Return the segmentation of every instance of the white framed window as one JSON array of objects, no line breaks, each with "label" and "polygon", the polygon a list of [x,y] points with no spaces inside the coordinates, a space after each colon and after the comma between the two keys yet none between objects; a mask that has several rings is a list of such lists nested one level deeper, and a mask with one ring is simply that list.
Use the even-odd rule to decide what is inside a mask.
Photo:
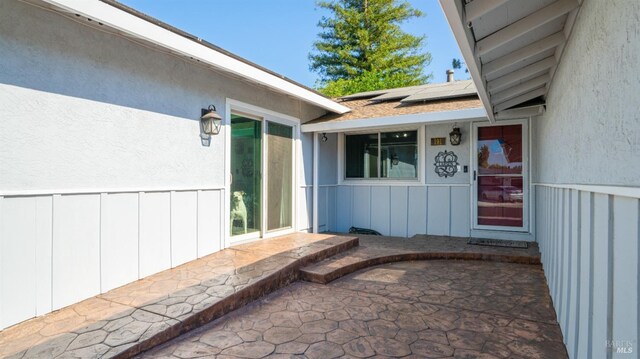
[{"label": "white framed window", "polygon": [[340,167],[340,179],[345,182],[362,183],[369,181],[377,183],[384,181],[403,182],[417,182],[422,181],[422,161],[425,153],[422,148],[423,140],[423,132],[422,127],[417,129],[351,133],[346,133],[341,136],[340,150],[342,154]]}]

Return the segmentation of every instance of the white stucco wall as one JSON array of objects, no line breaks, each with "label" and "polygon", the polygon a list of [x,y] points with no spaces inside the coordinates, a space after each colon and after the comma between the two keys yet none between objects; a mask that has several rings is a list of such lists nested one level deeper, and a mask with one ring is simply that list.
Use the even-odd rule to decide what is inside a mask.
[{"label": "white stucco wall", "polygon": [[570,183],[640,186],[640,82],[637,77],[640,67],[640,2],[625,0],[587,1],[583,4],[555,75],[547,99],[547,113],[533,120],[536,165],[534,181],[546,183]]},{"label": "white stucco wall", "polygon": [[231,98],[299,118],[305,121],[321,115],[324,111],[312,108],[286,96],[219,74],[179,58],[148,49],[126,39],[90,28],[56,14],[14,1],[0,2],[0,96],[0,140],[5,150],[0,151],[0,190],[68,189],[159,187],[214,187],[223,185],[223,166],[219,165],[224,149],[223,136],[214,136],[210,147],[202,146],[198,136],[200,109],[212,103],[224,117],[225,98]]},{"label": "white stucco wall", "polygon": [[536,238],[540,245],[543,265],[566,347],[571,358],[621,358],[636,357],[638,352],[639,289],[640,198],[637,194],[640,184],[640,81],[640,2],[624,0],[600,1],[584,0],[548,94],[546,114],[532,120],[533,176],[536,200]]},{"label": "white stucco wall", "polygon": [[[90,27],[60,15],[17,1],[0,1],[0,329],[76,302],[135,280],[215,252],[224,246],[225,203],[227,196],[224,189],[225,129],[206,146],[201,143],[199,125],[200,109],[213,103],[224,118],[227,98],[294,117],[304,122],[322,115],[325,111],[292,98],[214,71],[197,64],[142,46],[125,38]],[[310,203],[304,194],[311,191],[311,156],[309,136],[303,136],[299,144],[298,227],[307,228]]]}]

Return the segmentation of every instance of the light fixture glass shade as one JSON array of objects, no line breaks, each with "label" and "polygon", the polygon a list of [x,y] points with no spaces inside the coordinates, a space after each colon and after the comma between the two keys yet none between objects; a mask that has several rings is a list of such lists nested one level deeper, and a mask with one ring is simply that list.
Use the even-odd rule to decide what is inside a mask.
[{"label": "light fixture glass shade", "polygon": [[460,145],[462,136],[462,134],[459,128],[460,127],[454,126],[452,131],[449,133],[451,146],[452,145],[455,146]]},{"label": "light fixture glass shade", "polygon": [[210,105],[208,109],[203,109],[202,112],[203,114],[200,119],[202,126],[202,130],[205,135],[215,135],[219,134],[221,127],[222,117],[216,113],[214,105]]}]

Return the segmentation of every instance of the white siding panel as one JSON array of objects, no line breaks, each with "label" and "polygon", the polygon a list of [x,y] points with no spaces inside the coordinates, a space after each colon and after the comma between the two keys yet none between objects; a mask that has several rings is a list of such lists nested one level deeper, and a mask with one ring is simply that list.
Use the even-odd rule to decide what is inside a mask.
[{"label": "white siding panel", "polygon": [[[569,282],[571,258],[570,237],[570,193],[570,189],[563,189],[561,192],[562,210],[561,215],[561,237],[559,237],[561,244],[561,277],[560,281],[561,297],[561,316],[559,320],[564,333],[567,333],[568,327],[568,319],[569,305],[568,301],[571,286]],[[564,336],[565,345],[567,342],[568,336]]]},{"label": "white siding panel", "polygon": [[327,215],[328,231],[338,231],[337,224],[337,200],[336,195],[337,191],[337,187],[333,186],[328,188],[327,197]]},{"label": "white siding panel", "polygon": [[566,344],[570,357],[576,357],[577,333],[577,323],[580,299],[579,294],[580,283],[579,270],[580,253],[579,248],[579,191],[575,190],[570,190],[570,235],[570,267],[568,307],[568,324],[565,336]]},{"label": "white siding panel", "polygon": [[609,196],[602,194],[594,194],[594,211],[592,219],[594,223],[594,233],[593,290],[592,337],[590,342],[592,350],[592,354],[594,358],[607,358],[607,349],[605,345],[601,345],[607,340],[607,327],[608,320],[607,315],[609,304],[609,259],[610,255],[609,250]]},{"label": "white siding panel", "polygon": [[296,227],[298,231],[306,231],[311,229],[312,219],[312,204],[312,195],[313,187],[300,187],[297,192],[298,203],[296,216],[297,220]]},{"label": "white siding panel", "polygon": [[590,335],[589,331],[591,320],[591,312],[590,308],[592,297],[592,246],[592,232],[591,234],[592,222],[591,217],[592,213],[591,192],[580,192],[580,205],[579,209],[580,221],[580,293],[577,350],[574,357],[577,358],[587,358],[590,344]]},{"label": "white siding panel", "polygon": [[386,186],[373,186],[371,190],[371,228],[379,232],[384,235],[389,235],[390,231],[390,187]]},{"label": "white siding panel", "polygon": [[427,224],[427,233],[431,235],[449,235],[450,231],[449,225],[450,219],[450,188],[448,187],[433,186],[428,188],[428,199],[429,197],[427,213],[428,217]]},{"label": "white siding panel", "polygon": [[171,192],[171,250],[172,266],[174,267],[197,258],[197,193],[193,191],[187,191],[183,192]]},{"label": "white siding panel", "polygon": [[44,197],[36,197],[36,225],[35,223],[36,231],[35,255],[36,261],[36,315],[41,315],[51,311],[52,292],[52,285],[51,281],[52,275],[52,213],[53,199],[51,195]]},{"label": "white siding panel", "polygon": [[408,188],[405,187],[394,186],[390,188],[390,235],[394,236],[407,237],[407,219],[408,197]]},{"label": "white siding panel", "polygon": [[427,187],[409,187],[407,221],[408,219],[408,232],[407,236],[410,237],[417,234],[426,234],[427,206]]},{"label": "white siding panel", "polygon": [[100,293],[100,195],[72,195],[54,196],[53,211],[53,230],[52,301],[54,310],[82,300]]},{"label": "white siding panel", "polygon": [[337,206],[336,210],[337,232],[347,232],[351,226],[352,220],[352,187],[348,186],[339,186],[337,189],[336,200]]},{"label": "white siding panel", "polygon": [[101,238],[100,242],[101,266],[101,291],[105,292],[138,279],[138,193],[123,193],[121,194],[101,194]]},{"label": "white siding panel", "polygon": [[140,277],[145,277],[152,274],[171,268],[171,231],[170,192],[157,192],[155,193],[140,193],[140,270]]},{"label": "white siding panel", "polygon": [[370,228],[371,222],[371,186],[357,186],[353,188],[353,201],[352,210],[353,226],[363,228]]},{"label": "white siding panel", "polygon": [[221,250],[221,220],[222,216],[221,207],[221,191],[198,191],[198,232],[197,236],[198,240],[198,257],[202,257]]},{"label": "white siding panel", "polygon": [[319,187],[318,190],[318,232],[328,231],[328,187]]},{"label": "white siding panel", "polygon": [[470,233],[470,210],[471,206],[470,201],[469,187],[451,187],[451,236],[464,237],[469,237]]},{"label": "white siding panel", "polygon": [[[627,318],[638,318],[638,243],[639,239],[638,226],[639,217],[638,208],[638,199],[626,197],[615,197],[613,204],[614,221],[613,234],[613,318],[613,325],[611,338],[623,340],[636,340],[633,344],[633,349],[637,350],[638,322]],[[620,354],[621,358],[629,354]]]},{"label": "white siding panel", "polygon": [[12,325],[28,318],[35,316],[36,312],[36,301],[35,248],[37,242],[36,217],[36,198],[6,198],[1,200],[0,245],[0,299],[3,305],[2,317],[0,317],[0,328]]}]

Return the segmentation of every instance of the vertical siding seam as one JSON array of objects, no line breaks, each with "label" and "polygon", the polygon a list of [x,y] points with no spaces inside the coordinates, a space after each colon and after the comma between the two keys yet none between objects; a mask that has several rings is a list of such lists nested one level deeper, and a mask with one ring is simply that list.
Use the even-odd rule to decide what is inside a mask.
[{"label": "vertical siding seam", "polygon": [[141,225],[140,224],[141,213],[140,206],[141,208],[140,202],[141,204],[141,193],[143,192],[138,192],[137,201],[137,238],[138,256],[137,265],[138,269],[137,278],[140,279],[141,271],[140,269],[141,265],[141,252],[140,243],[141,233],[140,229]]},{"label": "vertical siding seam", "polygon": [[55,202],[56,195],[52,195],[52,199],[51,222],[51,236],[50,240],[51,248],[51,264],[50,281],[51,279],[50,297],[51,311],[55,310],[53,304],[54,293],[54,261],[55,257],[54,252],[54,236],[55,224],[54,220],[55,216]]},{"label": "vertical siding seam", "polygon": [[199,239],[200,235],[199,230],[199,213],[200,213],[199,209],[199,205],[200,195],[201,191],[199,190],[197,191],[196,192],[196,214],[195,218],[196,224],[195,228],[196,240],[195,239],[196,245],[196,251],[194,260],[195,259],[200,258],[199,247]]},{"label": "vertical siding seam", "polygon": [[406,188],[406,207],[405,226],[405,237],[409,238],[408,237],[409,231],[409,187],[408,185]]},{"label": "vertical siding seam", "polygon": [[102,274],[102,253],[103,231],[103,198],[104,192],[99,195],[99,243],[98,248],[99,252],[99,256],[98,260],[99,264],[99,293],[103,293],[102,288],[103,275]]},{"label": "vertical siding seam", "polygon": [[588,322],[588,341],[589,343],[587,351],[587,357],[592,359],[593,347],[592,339],[593,337],[593,309],[594,287],[594,236],[594,231],[595,227],[594,222],[594,208],[595,210],[594,201],[595,197],[593,192],[590,192],[590,232],[589,271],[589,299]]},{"label": "vertical siding seam", "polygon": [[573,230],[573,213],[572,209],[573,201],[573,191],[568,188],[568,200],[567,204],[568,216],[568,228],[567,232],[568,236],[567,238],[568,244],[567,246],[568,252],[566,256],[568,272],[567,277],[567,296],[565,300],[566,302],[565,326],[567,334],[566,336],[567,344],[568,346],[568,339],[570,332],[570,321],[571,317],[570,315],[571,309],[572,280],[572,276],[573,272],[572,268],[573,260],[572,261],[573,254],[572,250]]},{"label": "vertical siding seam", "polygon": [[[637,297],[639,301],[636,305],[637,305],[636,311],[637,317],[636,322],[637,326],[637,330],[636,334],[640,336],[640,280],[640,276],[636,276],[637,286],[636,285],[637,291]],[[640,245],[638,245],[637,248],[636,264],[637,266],[636,273],[640,273]],[[637,223],[637,243],[640,243],[640,220]],[[637,200],[638,208],[638,213],[640,213],[640,200]],[[638,343],[636,339],[636,344]]]},{"label": "vertical siding seam", "polygon": [[429,212],[428,207],[429,187],[427,186],[425,186],[425,204],[424,202],[425,208],[425,235],[428,235],[428,220]]},{"label": "vertical siding seam", "polygon": [[581,191],[576,191],[577,198],[576,219],[576,242],[577,246],[576,251],[576,302],[576,307],[575,311],[576,313],[574,327],[574,340],[573,347],[574,345],[573,353],[576,358],[577,356],[579,347],[580,331],[580,326],[581,300],[580,296],[581,290],[581,264],[582,260],[581,257],[582,253],[581,236],[581,231],[582,225],[581,216],[582,212]]},{"label": "vertical siding seam", "polygon": [[173,268],[173,235],[172,231],[173,223],[172,217],[173,201],[174,191],[170,191],[169,194],[170,205],[169,206],[169,227],[170,249],[170,262],[170,268]]},{"label": "vertical siding seam", "polygon": [[[614,222],[615,218],[613,202],[615,198],[611,195],[608,195],[608,235],[607,248],[608,252],[607,275],[607,319],[607,335],[606,340],[612,340],[613,321],[613,317],[614,275],[613,266],[614,260],[613,243],[615,239],[614,232]],[[612,358],[613,350],[607,350],[607,357],[608,359]]]},{"label": "vertical siding seam", "polygon": [[452,198],[452,186],[448,186],[449,202],[449,211],[448,231],[448,235],[451,236],[452,228],[453,207]]}]

